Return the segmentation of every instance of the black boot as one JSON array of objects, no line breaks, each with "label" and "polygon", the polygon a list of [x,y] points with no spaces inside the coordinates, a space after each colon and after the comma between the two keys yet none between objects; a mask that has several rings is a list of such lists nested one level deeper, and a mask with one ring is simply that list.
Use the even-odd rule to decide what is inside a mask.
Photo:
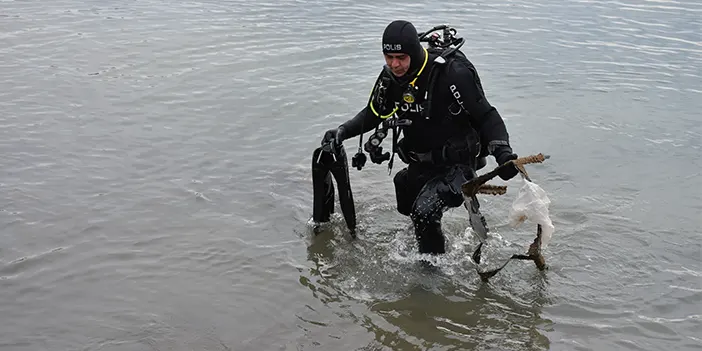
[{"label": "black boot", "polygon": [[441,226],[441,220],[446,207],[444,203],[440,198],[433,187],[426,185],[414,203],[410,216],[414,224],[416,238],[420,253],[439,254],[445,253],[445,241]]},{"label": "black boot", "polygon": [[415,224],[415,234],[417,241],[419,253],[436,255],[445,253],[445,239],[442,231],[440,222],[438,223],[432,223],[428,225],[419,224]]}]

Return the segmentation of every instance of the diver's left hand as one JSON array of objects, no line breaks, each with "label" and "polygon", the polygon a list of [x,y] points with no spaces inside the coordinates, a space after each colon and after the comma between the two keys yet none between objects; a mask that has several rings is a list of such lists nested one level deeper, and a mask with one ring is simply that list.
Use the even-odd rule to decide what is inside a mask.
[{"label": "diver's left hand", "polygon": [[322,145],[330,143],[333,143],[337,145],[341,145],[345,139],[344,127],[340,127],[327,130],[324,135],[321,142]]},{"label": "diver's left hand", "polygon": [[[500,165],[502,165],[507,162],[518,158],[518,156],[511,151],[513,150],[509,147],[504,147],[496,150],[495,155],[496,162]],[[516,176],[519,172],[514,164],[510,163],[511,164],[501,169],[498,174],[500,178],[506,181]]]},{"label": "diver's left hand", "polygon": [[333,153],[337,153],[338,148],[340,147],[345,139],[345,132],[344,128],[340,126],[341,127],[331,129],[326,131],[321,142],[321,146],[322,145],[330,144],[330,148]]}]

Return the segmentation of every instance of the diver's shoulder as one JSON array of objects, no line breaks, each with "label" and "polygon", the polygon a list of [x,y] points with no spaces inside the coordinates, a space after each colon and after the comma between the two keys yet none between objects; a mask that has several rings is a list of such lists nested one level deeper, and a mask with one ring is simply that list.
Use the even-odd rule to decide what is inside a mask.
[{"label": "diver's shoulder", "polygon": [[466,67],[473,68],[475,67],[473,63],[462,51],[458,50],[452,54],[450,59],[449,62],[451,65],[455,65],[457,67]]},{"label": "diver's shoulder", "polygon": [[467,75],[471,77],[474,77],[478,75],[477,69],[473,63],[463,52],[457,51],[452,56],[450,60],[447,60],[446,71],[448,75],[457,76],[461,76],[465,77]]}]

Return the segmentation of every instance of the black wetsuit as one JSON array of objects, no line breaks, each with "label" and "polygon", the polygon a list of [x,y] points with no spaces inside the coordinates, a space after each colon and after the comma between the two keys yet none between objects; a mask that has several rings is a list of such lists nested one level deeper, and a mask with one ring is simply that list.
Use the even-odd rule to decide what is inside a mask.
[{"label": "black wetsuit", "polygon": [[[445,253],[444,242],[440,221],[446,208],[462,206],[461,184],[475,176],[475,171],[485,164],[477,165],[487,154],[493,154],[499,161],[500,154],[507,153],[512,154],[509,144],[509,136],[500,114],[488,101],[483,91],[478,74],[470,61],[459,50],[443,64],[433,62],[437,54],[429,53],[427,65],[419,76],[413,89],[415,101],[410,104],[402,100],[408,86],[394,80],[386,69],[380,74],[370,100],[376,112],[382,116],[389,114],[398,106],[396,113],[400,119],[408,119],[412,121],[410,126],[402,127],[403,138],[398,144],[398,155],[408,166],[397,173],[394,179],[398,212],[413,218],[420,253]],[[346,139],[372,130],[383,121],[375,114],[369,104],[354,117],[340,126]],[[431,112],[425,98],[430,82],[430,73],[434,69],[439,70],[431,95]]]},{"label": "black wetsuit", "polygon": [[[499,112],[488,102],[473,64],[458,50],[436,62],[439,52],[429,52],[422,47],[416,30],[410,22],[398,19],[388,25],[383,34],[382,51],[393,62],[404,54],[410,57],[408,73],[397,79],[387,67],[381,73],[376,82],[367,106],[354,117],[337,128],[326,132],[321,144],[333,141],[336,143],[374,129],[386,118],[397,114],[398,118],[412,121],[410,126],[401,127],[402,139],[398,142],[395,150],[408,167],[398,172],[394,179],[398,212],[411,217],[421,253],[445,253],[441,222],[442,214],[447,208],[460,206],[464,200],[460,185],[475,176],[477,170],[484,164],[484,156],[492,154],[500,164],[516,157],[509,145],[509,136]],[[500,177],[507,180],[517,174],[517,169],[506,167]],[[406,99],[409,88],[415,100]],[[415,77],[414,88],[410,85]]]}]

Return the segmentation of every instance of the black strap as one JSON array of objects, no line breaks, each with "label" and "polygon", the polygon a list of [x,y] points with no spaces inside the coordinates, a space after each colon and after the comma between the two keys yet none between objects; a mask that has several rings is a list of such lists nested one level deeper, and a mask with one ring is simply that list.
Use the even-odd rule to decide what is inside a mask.
[{"label": "black strap", "polygon": [[432,102],[433,93],[435,89],[435,85],[440,71],[441,70],[436,67],[440,65],[442,66],[448,63],[448,62],[444,56],[440,55],[436,58],[443,58],[444,62],[439,62],[435,59],[431,69],[430,70],[428,85],[426,92],[426,97],[425,101],[427,106],[422,115],[426,118],[431,118]]},{"label": "black strap", "polygon": [[391,157],[388,164],[388,174],[391,174],[392,169],[394,162],[394,158],[397,148],[397,142],[399,135],[398,128],[396,124],[392,126],[392,128],[393,134],[391,152]]}]

